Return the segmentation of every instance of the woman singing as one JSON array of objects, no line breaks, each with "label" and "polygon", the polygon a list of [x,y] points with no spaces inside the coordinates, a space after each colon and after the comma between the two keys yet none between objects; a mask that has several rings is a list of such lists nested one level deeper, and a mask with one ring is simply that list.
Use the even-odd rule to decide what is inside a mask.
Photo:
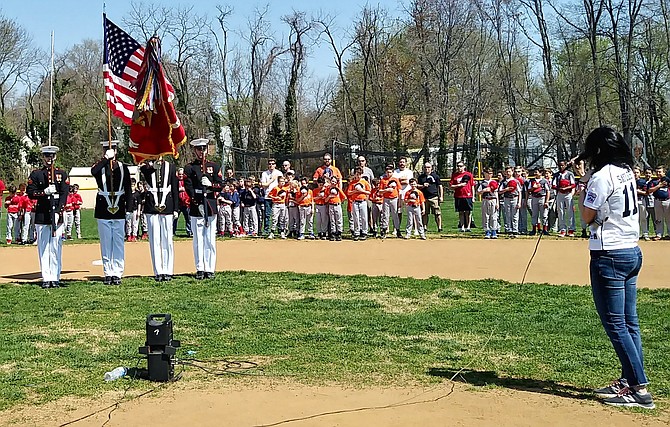
[{"label": "woman singing", "polygon": [[[588,181],[586,190],[580,194],[579,206],[582,217],[589,226],[591,233],[589,242],[591,287],[595,306],[605,330],[621,364],[621,377],[610,385],[594,391],[608,405],[648,408],[655,408],[651,394],[647,391],[648,379],[644,370],[642,346],[636,304],[636,281],[642,265],[642,253],[638,246],[639,230],[635,177],[632,169],[634,161],[630,149],[620,134],[610,127],[602,126],[592,131],[586,139],[585,150],[577,159],[580,163],[575,167],[583,182]],[[589,161],[592,170],[585,174],[584,161]]]}]

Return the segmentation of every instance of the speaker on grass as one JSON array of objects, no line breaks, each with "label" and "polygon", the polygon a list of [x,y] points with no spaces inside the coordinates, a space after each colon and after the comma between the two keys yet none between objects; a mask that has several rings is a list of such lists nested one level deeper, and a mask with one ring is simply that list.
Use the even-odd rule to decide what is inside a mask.
[{"label": "speaker on grass", "polygon": [[148,314],[146,321],[146,337],[145,346],[139,348],[139,353],[147,356],[147,363],[149,380],[161,382],[170,381],[174,378],[174,357],[176,352],[176,348],[180,347],[180,342],[173,339],[173,326],[171,314]]}]

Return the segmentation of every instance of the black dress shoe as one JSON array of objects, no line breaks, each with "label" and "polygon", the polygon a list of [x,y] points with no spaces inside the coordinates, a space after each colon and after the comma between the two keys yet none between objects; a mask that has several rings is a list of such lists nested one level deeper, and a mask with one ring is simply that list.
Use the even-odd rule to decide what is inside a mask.
[{"label": "black dress shoe", "polygon": [[197,271],[196,274],[195,278],[199,280],[201,280],[205,278],[205,272],[201,271]]},{"label": "black dress shoe", "polygon": [[45,281],[41,283],[41,288],[43,289],[47,289],[51,287],[50,283],[52,282],[46,281]]},{"label": "black dress shoe", "polygon": [[172,275],[163,275],[163,281],[172,281],[173,277]]},{"label": "black dress shoe", "polygon": [[121,279],[120,277],[116,276],[112,276],[111,284],[116,286],[121,285],[122,280]]},{"label": "black dress shoe", "polygon": [[204,274],[204,278],[207,279],[211,279],[215,278],[215,273],[213,272],[205,272]]},{"label": "black dress shoe", "polygon": [[105,276],[103,280],[103,284],[106,285],[111,285],[112,283],[112,277],[110,276]]},{"label": "black dress shoe", "polygon": [[50,282],[50,287],[53,288],[58,288],[60,287],[60,283],[57,281],[54,281]]},{"label": "black dress shoe", "polygon": [[155,275],[154,279],[156,282],[160,282],[164,281],[164,276],[162,275]]}]

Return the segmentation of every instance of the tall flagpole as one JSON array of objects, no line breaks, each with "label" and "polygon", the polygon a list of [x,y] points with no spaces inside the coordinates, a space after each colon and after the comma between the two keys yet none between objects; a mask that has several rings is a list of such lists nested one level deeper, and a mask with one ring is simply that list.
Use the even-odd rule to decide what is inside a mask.
[{"label": "tall flagpole", "polygon": [[[114,187],[114,162],[116,158],[116,154],[111,160],[110,158],[108,163],[109,175],[109,181],[111,189],[110,194],[113,205],[114,204],[116,193]],[[112,149],[112,134],[111,113],[111,109],[108,102],[106,102],[107,106],[108,134],[108,149]],[[103,44],[107,43],[106,26],[106,17],[105,10],[106,6],[103,1]],[[107,210],[114,215],[118,211],[118,207],[114,206],[108,206]],[[107,45],[103,46],[103,52],[107,53]],[[103,62],[107,63],[107,58],[105,58]],[[107,96],[105,91],[105,98]]]},{"label": "tall flagpole", "polygon": [[[52,133],[53,111],[53,91],[54,69],[54,32],[52,29],[51,38],[51,59],[50,82],[49,122],[48,135],[48,145],[52,146]],[[52,238],[56,238],[57,230],[57,225],[55,208],[54,203],[54,196],[52,193],[49,197],[50,201],[50,212],[51,224]],[[55,185],[55,157],[52,156],[49,173],[49,185]]]},{"label": "tall flagpole", "polygon": [[53,90],[54,68],[54,32],[52,29],[51,36],[51,60],[50,83],[50,100],[49,117],[48,140],[48,145],[52,145],[52,133],[53,111]]}]

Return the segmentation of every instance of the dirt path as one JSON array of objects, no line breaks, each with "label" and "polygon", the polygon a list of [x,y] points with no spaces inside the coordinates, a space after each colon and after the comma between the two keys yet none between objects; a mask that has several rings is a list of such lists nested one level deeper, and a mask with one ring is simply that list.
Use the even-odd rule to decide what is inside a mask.
[{"label": "dirt path", "polygon": [[[434,276],[455,279],[474,279],[497,278],[519,283],[537,240],[525,239],[489,241],[481,239],[435,239],[430,241],[389,239],[362,242],[294,241],[239,239],[218,242],[217,270],[288,271],[307,273],[323,273],[381,275],[423,278]],[[561,284],[588,284],[588,249],[584,240],[549,240],[542,240],[527,275],[526,282]],[[40,276],[36,247],[2,247],[0,251],[0,281],[38,280]],[[63,279],[98,279],[102,274],[102,267],[93,263],[100,258],[99,248],[96,244],[65,245],[63,256]],[[670,287],[667,274],[667,256],[670,246],[665,242],[641,242],[645,260],[639,283],[641,287],[664,288]],[[126,243],[126,276],[153,276],[149,250],[146,242]],[[192,245],[190,241],[180,241],[175,244],[175,274],[181,274],[194,272]],[[294,253],[291,257],[281,256],[287,253]]]},{"label": "dirt path", "polygon": [[[333,386],[308,386],[260,379],[251,383],[242,384],[220,380],[205,384],[177,383],[139,399],[123,403],[112,415],[109,427],[159,425],[163,427],[200,426],[267,426],[331,426],[438,427],[449,426],[516,427],[520,426],[587,427],[599,426],[618,427],[638,426],[665,427],[670,424],[670,419],[667,414],[657,417],[609,408],[597,402],[562,398],[550,395],[506,389],[482,390],[471,389],[468,385],[446,383],[430,388],[407,387],[401,388],[370,388],[358,389]],[[4,413],[0,425],[48,425],[58,426],[115,403],[119,394],[110,394],[95,400],[65,399],[35,408],[23,408]],[[74,426],[101,426],[108,418],[109,408],[94,416],[78,422]]]},{"label": "dirt path", "polygon": [[[319,387],[303,385],[277,379],[255,378],[248,381],[217,379],[206,382],[187,382],[171,384],[147,396],[124,403],[113,414],[108,426],[138,426],[142,425],[181,426],[414,426],[431,427],[476,425],[487,427],[516,426],[670,426],[670,411],[664,410],[654,416],[609,408],[595,401],[569,398],[538,392],[503,389],[482,389],[447,382],[437,387],[365,388],[357,389],[336,385]],[[296,272],[406,276],[421,278],[433,276],[456,279],[497,278],[520,282],[536,241],[524,239],[501,241],[438,239],[426,242],[390,239],[385,241],[351,242],[237,240],[218,242],[218,270],[292,271]],[[527,282],[561,284],[588,284],[588,253],[585,241],[542,241],[528,274]],[[20,407],[0,413],[0,425],[60,425],[117,402],[121,394],[109,393],[93,400],[68,398],[36,407]],[[39,266],[35,247],[0,248],[0,281],[39,281]],[[97,279],[102,273],[98,245],[65,245],[63,261],[63,279]],[[665,266],[668,249],[666,242],[642,242],[646,264],[640,277],[640,286],[652,288],[669,287]],[[152,276],[148,246],[144,243],[126,244],[126,275]],[[176,274],[193,272],[191,241],[176,242]],[[72,426],[100,426],[106,421],[109,409]],[[285,252],[297,255],[285,257]]]}]

